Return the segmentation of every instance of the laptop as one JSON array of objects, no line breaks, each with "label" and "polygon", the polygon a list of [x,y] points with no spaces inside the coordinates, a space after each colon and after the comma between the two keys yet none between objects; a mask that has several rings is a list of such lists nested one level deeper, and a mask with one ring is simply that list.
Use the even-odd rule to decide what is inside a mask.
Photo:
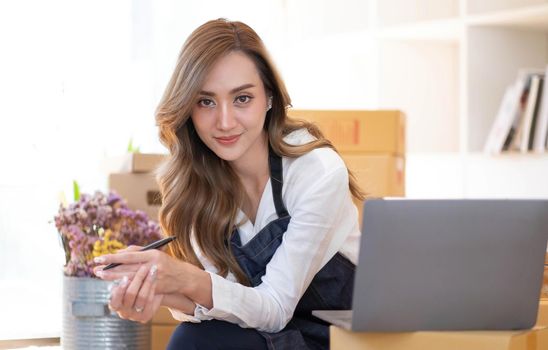
[{"label": "laptop", "polygon": [[384,332],[398,332],[428,330],[514,330],[531,328],[536,323],[548,237],[548,200],[442,200],[375,199],[364,202],[362,232],[358,265],[355,274],[352,310],[313,311],[313,315],[334,325],[353,331]]}]

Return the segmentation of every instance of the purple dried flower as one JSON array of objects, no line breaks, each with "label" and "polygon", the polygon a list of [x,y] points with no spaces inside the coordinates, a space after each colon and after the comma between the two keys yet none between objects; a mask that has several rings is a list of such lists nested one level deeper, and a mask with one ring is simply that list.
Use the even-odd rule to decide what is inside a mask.
[{"label": "purple dried flower", "polygon": [[146,213],[139,210],[135,211],[128,208],[126,202],[117,194],[111,191],[107,196],[97,190],[93,195],[81,194],[80,200],[66,207],[60,206],[58,213],[54,218],[55,225],[61,237],[66,257],[65,274],[69,276],[94,277],[92,272],[93,266],[92,255],[95,242],[104,239],[98,235],[98,228],[108,229],[112,231],[112,238],[126,245],[145,245],[161,238],[160,228],[157,223],[149,219]]}]

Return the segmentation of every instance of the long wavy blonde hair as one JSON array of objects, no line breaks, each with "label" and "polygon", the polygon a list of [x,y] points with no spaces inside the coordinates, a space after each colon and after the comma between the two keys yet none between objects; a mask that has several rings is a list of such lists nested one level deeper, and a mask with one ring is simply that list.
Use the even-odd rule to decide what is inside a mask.
[{"label": "long wavy blonde hair", "polygon": [[[232,254],[229,242],[234,229],[238,225],[236,218],[238,210],[245,201],[246,193],[239,179],[228,162],[217,157],[199,138],[190,117],[193,105],[197,102],[198,95],[207,74],[218,59],[232,52],[237,51],[244,53],[254,62],[267,92],[272,96],[272,107],[267,113],[264,127],[273,151],[280,156],[298,157],[320,147],[334,148],[315,125],[305,121],[292,119],[287,116],[287,110],[291,105],[290,97],[261,40],[254,30],[243,23],[220,19],[207,22],[196,29],[183,45],[173,74],[156,111],[156,119],[162,144],[168,148],[171,155],[158,172],[157,179],[159,183],[162,202],[159,217],[161,227],[166,234],[177,236],[177,240],[171,246],[171,254],[178,258],[203,268],[194,250],[192,240],[224,277],[231,271],[240,283],[249,285],[248,280]],[[285,143],[283,139],[288,133],[305,127],[317,139],[307,144],[296,146]],[[363,200],[364,194],[357,184],[353,174],[349,172],[349,189],[354,197]]]}]

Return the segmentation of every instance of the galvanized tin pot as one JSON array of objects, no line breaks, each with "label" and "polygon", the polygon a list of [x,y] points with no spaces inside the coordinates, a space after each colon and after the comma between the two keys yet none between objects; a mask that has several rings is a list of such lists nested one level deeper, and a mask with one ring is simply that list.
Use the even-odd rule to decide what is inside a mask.
[{"label": "galvanized tin pot", "polygon": [[104,281],[93,278],[64,276],[63,285],[63,319],[61,343],[63,349],[129,349],[150,350],[150,325],[121,319],[114,313],[109,310],[108,306],[111,282]]}]

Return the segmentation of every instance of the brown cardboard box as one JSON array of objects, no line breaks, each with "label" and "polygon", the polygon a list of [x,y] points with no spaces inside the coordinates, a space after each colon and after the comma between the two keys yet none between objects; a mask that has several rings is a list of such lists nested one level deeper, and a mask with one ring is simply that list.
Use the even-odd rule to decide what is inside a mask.
[{"label": "brown cardboard box", "polygon": [[536,326],[541,326],[548,327],[548,300],[543,300],[541,299],[540,301],[538,314],[537,319]]},{"label": "brown cardboard box", "polygon": [[165,307],[160,307],[156,314],[154,316],[151,322],[155,325],[177,325],[181,322],[177,320],[176,320],[172,317],[171,312]]},{"label": "brown cardboard box", "polygon": [[134,210],[141,210],[147,213],[150,219],[158,221],[158,214],[161,203],[161,198],[158,185],[153,174],[151,173],[144,173],[138,174],[128,173],[126,174],[114,173],[109,175],[108,182],[109,189],[114,191],[126,200],[129,207]]},{"label": "brown cardboard box", "polygon": [[288,113],[291,117],[304,119],[315,123],[329,140],[333,143],[339,152],[357,152],[384,153],[396,155],[405,155],[405,118],[403,112],[395,110],[289,110]]},{"label": "brown cardboard box", "polygon": [[166,159],[167,155],[161,154],[128,153],[123,155],[108,158],[104,159],[101,167],[104,172],[109,173],[145,173],[152,172]]},{"label": "brown cardboard box", "polygon": [[405,196],[405,159],[400,156],[394,156],[386,154],[348,153],[340,153],[347,166],[353,173],[356,177],[360,186],[368,195],[376,197],[391,196]]},{"label": "brown cardboard box", "polygon": [[420,332],[392,333],[353,333],[331,325],[330,330],[330,349],[335,350],[429,350],[458,350],[462,349],[471,350],[544,350],[548,349],[548,328],[538,326],[531,330],[513,331],[481,331],[439,332],[428,331]]},{"label": "brown cardboard box", "polygon": [[543,299],[548,300],[548,252],[545,257],[544,276],[543,280],[543,284],[541,292],[541,299]]},{"label": "brown cardboard box", "polygon": [[[342,153],[341,155],[347,166],[354,174],[360,187],[366,192],[368,198],[381,197],[405,197],[405,161],[404,157],[385,154],[353,153]],[[357,206],[359,214],[359,222],[361,226],[363,203],[355,199],[353,203]]]},{"label": "brown cardboard box", "polygon": [[169,310],[165,307],[160,307],[156,314],[154,316],[151,322],[152,324],[152,339],[151,343],[152,345],[151,350],[161,349],[165,349],[173,332],[175,328],[180,322],[174,319],[171,314]]},{"label": "brown cardboard box", "polygon": [[168,344],[170,338],[172,334],[175,329],[176,325],[156,325],[152,324],[151,341],[151,350],[165,350]]}]

